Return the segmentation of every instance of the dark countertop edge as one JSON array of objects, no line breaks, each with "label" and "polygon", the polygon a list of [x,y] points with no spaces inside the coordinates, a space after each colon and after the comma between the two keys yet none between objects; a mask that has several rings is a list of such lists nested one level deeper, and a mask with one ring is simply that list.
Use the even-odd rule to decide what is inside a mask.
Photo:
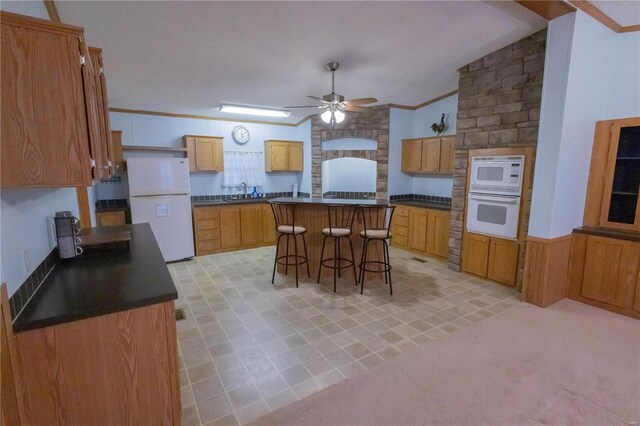
[{"label": "dark countertop edge", "polygon": [[390,202],[391,204],[425,208],[446,211],[450,211],[452,207],[451,208],[451,204],[445,203],[440,203],[432,202],[417,200],[394,200]]},{"label": "dark countertop edge", "polygon": [[225,201],[221,200],[199,201],[195,201],[191,203],[193,208],[194,207],[218,206],[233,205],[253,204],[260,203],[266,203],[275,198],[259,198],[255,199],[251,198],[249,199],[242,199]]},{"label": "dark countertop edge", "polygon": [[329,198],[304,198],[282,197],[271,199],[268,201],[288,203],[300,204],[335,205],[374,205],[385,206],[390,204],[389,200],[375,199],[351,199]]},{"label": "dark countertop edge", "polygon": [[19,316],[14,319],[13,328],[15,332],[19,332],[37,329],[92,318],[124,311],[148,306],[160,303],[167,302],[178,299],[177,290],[174,294],[152,298],[139,300],[135,302],[115,305],[105,306],[99,309],[88,311],[77,311],[63,315],[58,316],[54,318],[45,318],[37,320],[24,322],[19,322]]},{"label": "dark countertop edge", "polygon": [[583,227],[574,228],[573,232],[577,233],[593,235],[617,239],[632,241],[636,242],[640,242],[640,232],[609,229],[608,228],[604,228],[585,226],[581,226]]}]

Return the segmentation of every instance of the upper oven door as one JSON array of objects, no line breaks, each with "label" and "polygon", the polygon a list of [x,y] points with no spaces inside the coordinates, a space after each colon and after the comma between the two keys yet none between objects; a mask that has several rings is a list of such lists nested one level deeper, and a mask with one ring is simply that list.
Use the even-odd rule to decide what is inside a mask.
[{"label": "upper oven door", "polygon": [[523,170],[524,166],[524,156],[510,156],[508,157],[473,157],[471,165],[470,188],[470,192],[502,195],[519,196],[521,192]]},{"label": "upper oven door", "polygon": [[520,202],[520,197],[489,196],[482,194],[474,194],[470,193],[468,196],[466,226],[467,231],[477,233],[500,237],[507,239],[517,239],[518,225]]}]

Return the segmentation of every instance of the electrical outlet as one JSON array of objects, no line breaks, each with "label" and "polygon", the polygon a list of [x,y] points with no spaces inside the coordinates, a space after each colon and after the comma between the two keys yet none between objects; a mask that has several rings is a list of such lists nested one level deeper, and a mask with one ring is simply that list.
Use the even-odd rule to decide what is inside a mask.
[{"label": "electrical outlet", "polygon": [[23,271],[25,275],[29,274],[31,271],[31,264],[28,249],[24,248],[23,247],[20,251],[22,258],[23,267]]}]

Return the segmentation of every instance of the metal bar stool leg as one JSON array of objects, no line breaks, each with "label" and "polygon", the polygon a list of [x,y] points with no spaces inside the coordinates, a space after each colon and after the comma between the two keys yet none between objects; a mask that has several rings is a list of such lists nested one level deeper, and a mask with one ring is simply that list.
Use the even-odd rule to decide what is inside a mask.
[{"label": "metal bar stool leg", "polygon": [[337,263],[338,269],[338,277],[342,278],[341,277],[341,240],[338,236],[336,239],[337,249],[337,259],[338,265]]},{"label": "metal bar stool leg", "polygon": [[389,270],[387,271],[388,275],[388,279],[390,290],[390,295],[393,295],[392,284],[391,272],[391,268],[389,250],[389,246],[386,240],[384,240],[384,246],[386,253],[386,260],[387,264],[384,266]]},{"label": "metal bar stool leg", "polygon": [[308,276],[309,280],[310,278],[310,272],[308,259],[306,243],[306,239],[304,234],[303,232],[302,236],[304,251],[305,255],[305,259]]},{"label": "metal bar stool leg", "polygon": [[350,237],[348,238],[351,252],[352,258],[351,257],[352,263],[351,267],[352,266],[355,284],[356,287],[358,284],[358,275],[356,271],[355,262],[355,258],[352,241],[351,237]]},{"label": "metal bar stool leg", "polygon": [[384,240],[382,240],[383,250],[383,257],[384,265],[383,265],[385,269],[384,273],[385,283],[386,284],[388,285],[388,280],[386,268],[387,270],[388,261],[386,249],[386,241]]},{"label": "metal bar stool leg", "polygon": [[363,291],[365,278],[366,270],[365,272],[366,265],[366,261],[368,249],[369,239],[365,239],[365,241],[363,251],[363,260],[361,268],[361,294],[363,294]]},{"label": "metal bar stool leg", "polygon": [[326,243],[327,236],[324,236],[323,241],[321,253],[321,257],[319,267],[317,279],[317,283],[319,283],[322,268],[323,264],[322,263],[324,260],[325,243]]},{"label": "metal bar stool leg", "polygon": [[334,236],[334,257],[333,262],[334,262],[333,266],[334,286],[334,294],[336,291],[336,283],[338,272],[335,262],[337,262],[338,252],[338,238]]},{"label": "metal bar stool leg", "polygon": [[293,234],[294,244],[294,249],[295,253],[294,257],[295,261],[295,269],[296,283],[296,287],[297,289],[299,285],[298,278],[298,260],[297,256],[298,252],[297,247],[297,237],[295,233]]},{"label": "metal bar stool leg", "polygon": [[285,259],[285,275],[288,275],[288,266],[289,262],[288,257],[290,252],[289,249],[289,242],[290,234],[286,234],[286,255],[287,257]]},{"label": "metal bar stool leg", "polygon": [[275,275],[277,264],[279,250],[280,242],[281,239],[284,234],[280,234],[278,237],[276,247],[276,251],[275,255],[273,271],[272,276],[272,284],[274,284]]}]

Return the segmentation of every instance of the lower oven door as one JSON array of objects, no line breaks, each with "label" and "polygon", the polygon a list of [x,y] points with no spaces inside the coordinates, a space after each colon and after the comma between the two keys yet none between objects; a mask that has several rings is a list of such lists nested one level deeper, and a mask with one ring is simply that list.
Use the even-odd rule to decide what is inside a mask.
[{"label": "lower oven door", "polygon": [[517,239],[519,211],[520,205],[520,197],[494,196],[483,194],[479,194],[469,193],[468,197],[466,227],[467,231],[477,233],[500,237],[507,239]]}]

